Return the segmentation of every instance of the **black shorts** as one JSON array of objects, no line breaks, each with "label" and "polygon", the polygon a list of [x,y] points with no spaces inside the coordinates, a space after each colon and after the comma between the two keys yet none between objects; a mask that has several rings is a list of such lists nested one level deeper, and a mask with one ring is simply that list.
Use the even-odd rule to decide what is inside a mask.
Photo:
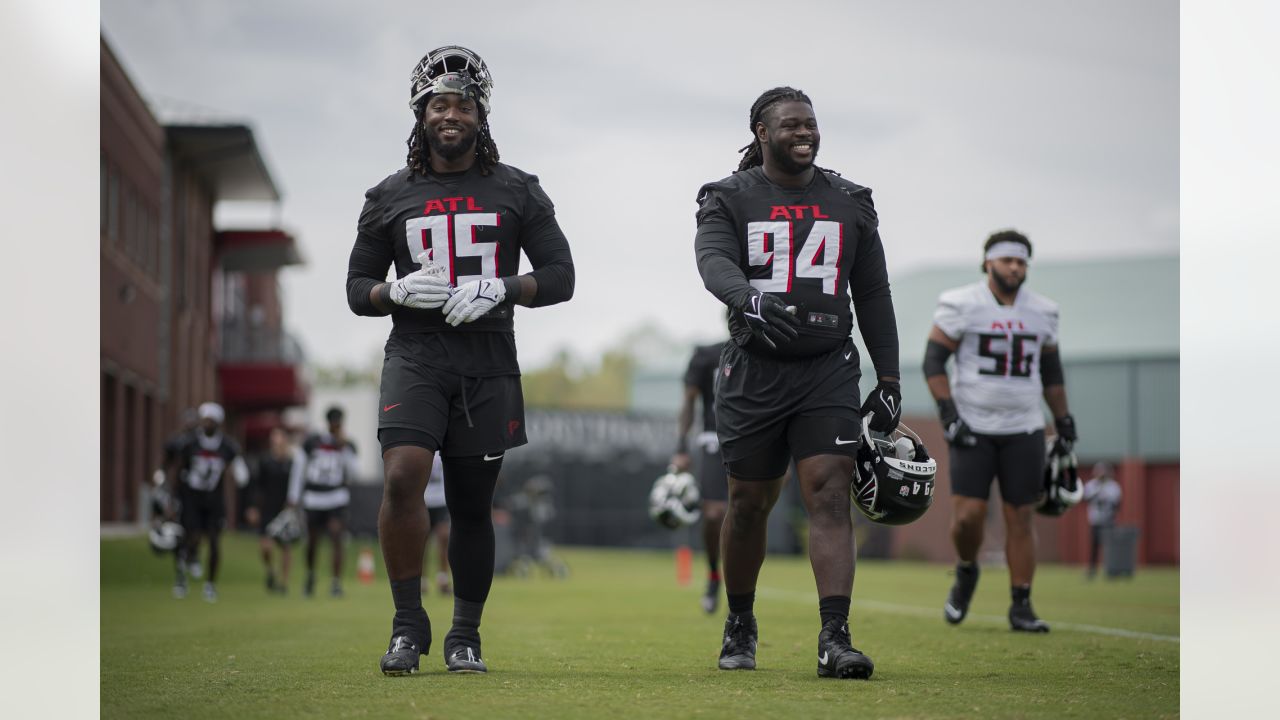
[{"label": "black shorts", "polygon": [[277,503],[274,498],[264,501],[258,509],[259,513],[258,534],[263,537],[267,536],[267,527],[274,518],[282,512],[285,506],[285,498],[281,497]]},{"label": "black shorts", "polygon": [[703,447],[698,450],[696,466],[701,496],[703,500],[720,501],[727,501],[728,495],[727,474],[720,451],[712,452]]},{"label": "black shorts", "polygon": [[734,343],[726,343],[716,376],[715,401],[716,425],[724,461],[731,477],[744,480],[772,480],[785,474],[790,461],[825,453],[856,457],[861,435],[858,353],[849,339],[842,348],[827,354],[792,360],[779,360],[748,353]]},{"label": "black shorts", "polygon": [[434,507],[428,506],[429,520],[429,525],[432,529],[443,523],[448,523],[450,516],[446,506]]},{"label": "black shorts", "polygon": [[308,532],[314,534],[327,532],[328,525],[331,519],[337,519],[345,527],[347,520],[347,511],[349,506],[345,505],[325,510],[305,510]]},{"label": "black shorts", "polygon": [[225,528],[226,517],[225,504],[221,490],[209,491],[196,490],[184,485],[179,494],[181,505],[180,522],[187,533],[202,532],[216,533]]},{"label": "black shorts", "polygon": [[1044,430],[1040,429],[1032,432],[1007,435],[974,434],[978,442],[972,447],[951,446],[950,451],[950,469],[952,494],[987,501],[993,477],[999,482],[1001,497],[1007,504],[1019,506],[1037,502],[1043,489],[1046,450]]},{"label": "black shorts", "polygon": [[404,444],[418,445],[444,456],[462,457],[502,452],[526,444],[523,395],[519,375],[475,378],[428,366],[402,356],[387,356],[384,362],[381,384],[378,435],[383,451]]}]

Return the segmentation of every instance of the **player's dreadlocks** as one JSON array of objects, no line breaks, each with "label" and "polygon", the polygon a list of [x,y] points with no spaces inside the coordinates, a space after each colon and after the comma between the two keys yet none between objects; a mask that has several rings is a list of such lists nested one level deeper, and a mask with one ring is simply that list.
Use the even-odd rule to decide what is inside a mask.
[{"label": "player's dreadlocks", "polygon": [[[762,93],[752,105],[749,116],[749,129],[752,134],[752,141],[737,152],[744,153],[737,170],[740,171],[764,164],[759,140],[755,136],[755,126],[763,120],[764,113],[771,107],[779,102],[795,101],[804,102],[812,107],[813,103],[805,93],[797,89],[787,86],[773,88]],[[834,172],[815,165],[814,167],[823,172]]]},{"label": "player's dreadlocks", "polygon": [[[426,129],[423,119],[427,102],[420,102],[415,111],[415,126],[406,142],[408,149],[406,162],[411,175],[427,176],[429,172],[429,148],[426,136]],[[477,109],[480,114],[480,120],[476,142],[476,157],[481,175],[489,175],[500,158],[498,149],[492,137],[487,117],[483,109],[477,105]]]}]

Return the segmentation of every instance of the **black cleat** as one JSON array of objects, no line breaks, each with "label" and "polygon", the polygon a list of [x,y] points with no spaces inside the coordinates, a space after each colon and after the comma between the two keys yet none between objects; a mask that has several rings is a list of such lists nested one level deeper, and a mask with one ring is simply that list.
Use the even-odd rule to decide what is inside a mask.
[{"label": "black cleat", "polygon": [[1022,603],[1013,603],[1010,608],[1008,616],[1012,631],[1038,633],[1048,633],[1050,629],[1047,623],[1037,617],[1033,610],[1029,601]]},{"label": "black cleat", "polygon": [[867,679],[871,676],[874,668],[872,660],[852,646],[847,624],[832,621],[822,627],[818,641],[818,662],[817,673],[819,677]]},{"label": "black cleat", "polygon": [[721,670],[749,669],[754,670],[756,666],[755,655],[758,642],[758,631],[754,615],[746,617],[730,614],[726,620],[721,652],[718,665]]},{"label": "black cleat", "polygon": [[959,624],[966,617],[973,594],[976,588],[979,576],[979,569],[976,563],[967,566],[961,563],[956,565],[955,574],[956,578],[944,606],[944,618],[948,624]]},{"label": "black cleat", "polygon": [[429,654],[432,638],[430,621],[425,611],[420,608],[415,612],[407,611],[402,615],[399,611],[393,618],[391,640],[387,651],[380,660],[380,668],[384,675],[393,676],[407,675],[416,672],[419,668],[419,656]]},{"label": "black cleat", "polygon": [[464,674],[480,674],[487,673],[487,668],[480,655],[480,648],[478,643],[474,645],[459,643],[446,650],[446,665],[448,672]]},{"label": "black cleat", "polygon": [[409,675],[419,670],[420,655],[425,654],[420,648],[405,635],[398,635],[393,637],[387,651],[380,660],[380,669],[385,676],[398,676]]},{"label": "black cleat", "polygon": [[720,581],[709,579],[706,591],[701,600],[701,606],[704,612],[708,614],[714,614],[718,607]]}]

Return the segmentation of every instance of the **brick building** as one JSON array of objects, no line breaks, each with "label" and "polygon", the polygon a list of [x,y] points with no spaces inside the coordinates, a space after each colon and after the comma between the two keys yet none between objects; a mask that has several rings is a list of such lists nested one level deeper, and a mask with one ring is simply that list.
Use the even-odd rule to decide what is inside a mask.
[{"label": "brick building", "polygon": [[279,229],[221,232],[213,225],[214,206],[221,200],[279,202],[280,195],[256,146],[251,129],[243,125],[161,124],[149,107],[104,39],[101,44],[100,234],[101,272],[100,309],[101,349],[101,521],[126,522],[139,520],[142,487],[160,462],[164,437],[177,429],[182,411],[209,399],[223,402],[229,412],[228,430],[243,442],[257,436],[245,434],[289,406],[306,404],[301,352],[284,331],[277,270],[301,262],[292,237]]}]

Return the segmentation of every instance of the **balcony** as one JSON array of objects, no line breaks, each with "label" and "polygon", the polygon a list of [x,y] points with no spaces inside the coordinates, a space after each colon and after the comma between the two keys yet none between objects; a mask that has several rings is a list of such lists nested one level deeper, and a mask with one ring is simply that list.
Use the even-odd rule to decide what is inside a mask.
[{"label": "balcony", "polygon": [[222,392],[222,402],[228,409],[243,412],[274,410],[308,404],[309,386],[305,376],[303,351],[295,339],[286,332],[268,327],[249,327],[248,324],[229,320],[221,325],[221,351],[218,371]]}]

